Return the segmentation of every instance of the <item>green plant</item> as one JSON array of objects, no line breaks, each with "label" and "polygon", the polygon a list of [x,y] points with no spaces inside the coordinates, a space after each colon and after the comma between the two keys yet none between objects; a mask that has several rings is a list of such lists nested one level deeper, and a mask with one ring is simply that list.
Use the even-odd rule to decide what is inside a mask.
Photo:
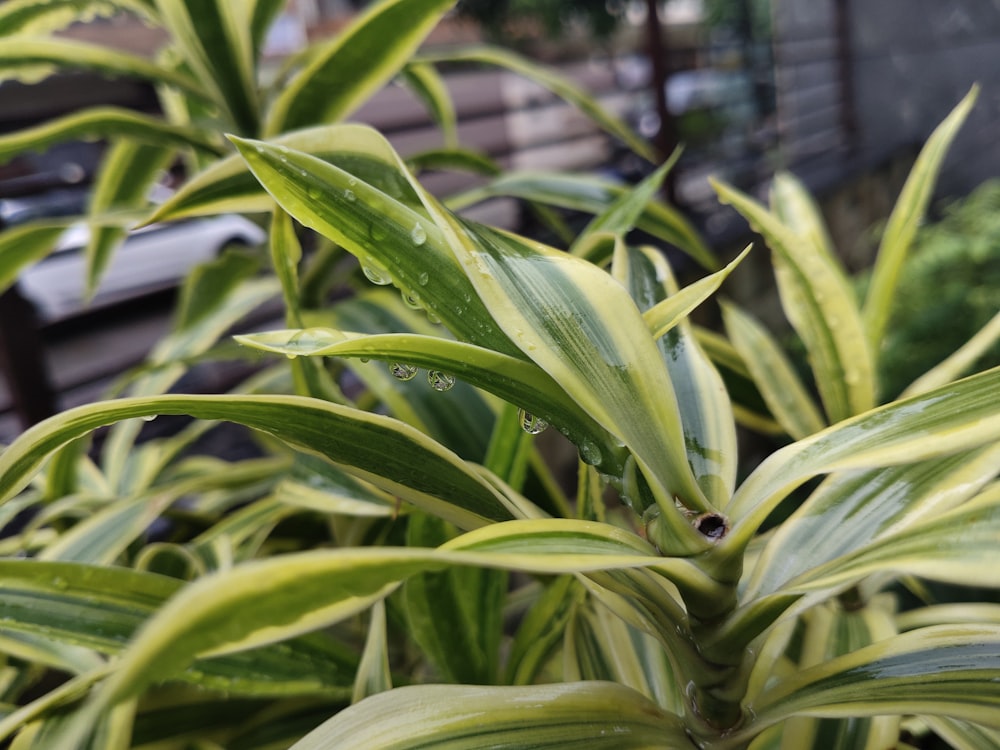
[{"label": "green plant", "polygon": [[[954,367],[936,371],[935,382],[909,398],[876,407],[869,342],[879,342],[909,236],[919,217],[943,138],[933,138],[891,225],[863,318],[853,309],[805,195],[793,190],[779,207],[781,222],[723,187],[772,236],[797,249],[775,259],[787,311],[802,324],[830,425],[824,424],[801,387],[772,416],[797,439],[765,459],[738,487],[734,408],[686,315],[715,291],[737,262],[683,289],[658,251],[625,241],[633,224],[654,224],[682,240],[687,228],[651,201],[665,168],[631,191],[549,176],[505,175],[451,206],[502,192],[604,208],[565,252],[461,218],[428,193],[382,136],[359,125],[334,125],[264,141],[233,135],[240,154],[205,170],[156,215],[166,219],[232,206],[273,211],[271,253],[289,309],[290,329],[241,337],[242,344],[278,354],[299,395],[265,393],[267,374],[235,395],[159,395],[153,381],[131,397],[80,407],[29,430],[0,456],[0,488],[7,513],[36,508],[30,527],[7,542],[0,580],[8,697],[23,701],[23,687],[54,671],[72,678],[11,712],[0,724],[23,747],[165,747],[314,748],[499,747],[728,748],[905,746],[900,738],[929,730],[959,747],[995,746],[1000,724],[1000,607],[986,603],[898,612],[887,587],[902,577],[1000,587],[995,545],[1000,523],[998,368],[955,381]],[[274,456],[231,465],[199,458],[176,460],[190,433],[136,451],[108,449],[100,467],[78,453],[79,441],[98,426],[160,414],[233,421],[261,431]],[[294,272],[299,253],[292,217],[358,257],[370,280],[399,289],[331,307],[305,308]],[[575,497],[563,497],[532,443],[548,422],[579,450]],[[190,327],[213,317],[195,278],[179,333],[146,378],[172,372]],[[303,365],[346,360],[369,389],[352,404],[321,399],[339,370]],[[824,474],[791,517],[764,535],[759,529],[789,494]],[[466,439],[483,421],[461,417],[476,402],[489,417],[488,442],[475,458]],[[703,335],[716,356],[753,373],[752,360]],[[143,538],[150,520],[163,512],[173,523],[167,542]],[[458,436],[432,419],[458,402]],[[221,274],[235,295],[245,289],[238,269]],[[420,427],[364,409],[383,405]],[[786,383],[780,366],[756,384]],[[246,182],[244,162],[268,194]],[[605,500],[610,485],[623,502]]]},{"label": "green plant", "polygon": [[[994,330],[1000,323],[996,318],[1000,293],[1000,182],[990,179],[966,197],[949,205],[943,218],[920,228],[915,239],[912,255],[900,277],[898,300],[886,338],[880,363],[882,392],[891,396],[900,393],[921,373],[943,360],[989,323]],[[975,360],[979,369],[1000,364],[1000,345],[995,343]]]}]

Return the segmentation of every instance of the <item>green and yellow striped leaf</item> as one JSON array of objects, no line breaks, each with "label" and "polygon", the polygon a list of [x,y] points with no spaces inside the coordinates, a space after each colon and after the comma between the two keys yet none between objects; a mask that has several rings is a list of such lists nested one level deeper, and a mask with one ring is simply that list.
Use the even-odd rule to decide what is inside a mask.
[{"label": "green and yellow striped leaf", "polygon": [[[677,512],[674,497],[690,508],[705,510],[710,507],[687,462],[679,410],[667,370],[638,310],[623,287],[598,268],[571,255],[482,227],[459,226],[456,222],[448,234],[459,262],[498,324],[524,353],[552,376],[565,392],[632,451],[644,473],[670,496],[657,498],[670,538],[657,541],[688,553],[707,544]],[[588,460],[586,446],[580,446],[583,459]],[[438,214],[437,221],[448,221],[446,214]]]},{"label": "green and yellow striped leaf", "polygon": [[1000,339],[1000,311],[971,338],[950,356],[910,384],[899,397],[906,398],[945,384],[959,377],[965,372]]},{"label": "green and yellow striped leaf", "polygon": [[[697,298],[719,284],[745,254],[721,271],[701,281],[695,291],[682,296],[685,290],[679,290],[669,265],[659,252],[651,248],[627,248],[620,246],[616,250],[612,269],[614,276],[622,282],[643,313],[644,321],[649,325],[652,320],[661,323],[652,333],[677,395],[687,460],[703,492],[715,507],[724,508],[732,497],[736,476],[737,453],[735,427],[728,394],[720,377],[696,342],[690,326],[682,319]],[[663,307],[672,303],[679,324],[661,332],[668,311]]]},{"label": "green and yellow striped leaf", "polygon": [[[183,588],[181,580],[119,567],[32,560],[0,560],[0,609],[4,617],[3,636],[21,640],[23,644],[47,642],[52,658],[85,653],[122,654],[142,625]],[[285,642],[286,648],[269,647],[194,663],[189,669],[181,668],[171,677],[211,688],[245,695],[348,694],[358,658],[349,650],[322,636],[307,636]]]},{"label": "green and yellow striped leaf", "polygon": [[176,88],[202,100],[213,101],[212,94],[193,77],[157,64],[139,56],[80,41],[28,36],[19,36],[5,40],[0,50],[0,80],[19,77],[19,72],[25,70],[35,79],[41,67],[48,71],[54,68],[92,70],[106,75],[136,78]]},{"label": "green and yellow striped leaf", "polygon": [[431,747],[449,750],[477,747],[516,748],[529,747],[544,750],[569,750],[582,747],[613,750],[647,750],[651,748],[681,748],[690,743],[677,716],[664,711],[639,693],[624,686],[605,682],[581,682],[527,687],[487,687],[432,685],[401,688],[369,699],[336,715],[293,746],[292,750],[322,750],[335,746],[343,750],[386,748],[404,750]]},{"label": "green and yellow striped leaf", "polygon": [[573,81],[558,72],[506,49],[496,47],[481,46],[424,56],[420,59],[436,62],[478,63],[507,69],[540,85],[579,109],[607,132],[627,144],[631,150],[651,162],[658,163],[659,159],[649,142],[641,137],[626,123],[618,117],[604,109],[597,101]]},{"label": "green and yellow striped leaf", "polygon": [[[442,232],[424,211],[402,202],[356,175],[309,155],[257,142],[234,140],[255,175],[285,210],[300,222],[326,236],[357,256],[370,277],[383,284],[393,283],[403,292],[419,299],[421,305],[439,318],[459,338],[515,356],[523,356],[487,311],[473,285],[460,268]],[[369,130],[366,137],[394,155],[382,136]],[[401,161],[396,157],[396,173],[410,180]]]},{"label": "green and yellow striped leaf", "polygon": [[314,52],[304,68],[290,80],[268,110],[264,134],[272,136],[282,132],[343,120],[400,71],[440,19],[454,4],[454,0],[387,0],[373,5],[366,11],[356,17],[346,29]]},{"label": "green and yellow striped leaf", "polygon": [[147,115],[109,106],[105,107],[94,107],[34,126],[0,136],[0,163],[18,154],[31,150],[43,150],[54,144],[77,139],[89,139],[119,137],[154,146],[190,147],[216,155],[221,154],[224,141],[203,131],[191,127],[174,125]]},{"label": "green and yellow striped leaf", "polygon": [[[627,192],[628,188],[601,177],[590,175],[571,175],[541,172],[511,172],[497,178],[486,185],[449,198],[446,205],[453,210],[458,210],[493,197],[515,197],[530,201],[593,214],[600,214]],[[662,202],[650,202],[635,224],[637,228],[669,243],[686,253],[706,269],[718,270],[718,262],[692,225],[678,210]]]},{"label": "green and yellow striped leaf", "polygon": [[[850,653],[896,634],[892,624],[891,609],[880,598],[857,611],[844,611],[835,603],[825,604],[808,611],[804,617],[805,629],[798,668],[802,670],[821,665],[834,658]],[[799,750],[803,748],[813,748],[827,750],[856,750],[892,747],[898,738],[900,721],[899,716],[887,716],[841,719],[800,716],[785,721],[780,750]]]},{"label": "green and yellow striped leaf", "polygon": [[776,591],[787,581],[806,575],[808,571],[863,549],[879,545],[882,540],[910,526],[959,506],[972,497],[1000,471],[1000,446],[990,446],[969,452],[926,461],[916,465],[895,466],[884,469],[843,472],[828,478],[781,526],[771,538],[757,562],[745,594],[747,598]]},{"label": "green and yellow striped leaf", "polygon": [[624,457],[607,431],[574,403],[550,376],[533,363],[470,344],[419,334],[384,334],[369,336],[326,329],[287,330],[236,336],[239,343],[288,356],[340,356],[382,360],[405,377],[411,376],[404,366],[447,372],[455,377],[490,392],[562,429],[578,444],[588,441],[607,453],[599,463],[607,473],[621,473]]},{"label": "green and yellow striped leaf", "polygon": [[755,717],[746,730],[737,730],[735,737],[743,736],[796,715],[831,717],[857,717],[915,713],[948,717],[980,724],[996,730],[1000,725],[1000,627],[970,625],[932,627],[895,636],[787,677],[766,689],[749,706]]},{"label": "green and yellow striped leaf", "polygon": [[[159,145],[149,145],[123,140],[117,142],[109,148],[102,160],[100,170],[90,195],[89,213],[97,215],[116,209],[140,208],[146,204],[149,189],[173,157],[173,149]],[[89,294],[94,292],[115,251],[127,234],[126,227],[104,227],[96,226],[91,228],[90,237],[85,250],[88,265],[87,272],[87,287]]]},{"label": "green and yellow striped leaf", "polygon": [[748,196],[729,186],[712,182],[722,202],[732,204],[765,239],[772,250],[776,277],[784,311],[806,347],[817,386],[830,422],[836,422],[866,411],[875,405],[875,388],[873,358],[861,321],[861,317],[843,269],[833,256],[825,240],[825,229],[805,189],[790,175],[778,175],[772,188],[772,211],[768,210]]},{"label": "green and yellow striped leaf", "polygon": [[6,0],[0,7],[0,37],[7,38],[16,35],[40,35],[63,29],[79,21],[88,21],[101,17],[113,17],[124,9],[147,17],[152,14],[151,0],[43,0]]},{"label": "green and yellow striped leaf", "polygon": [[70,222],[62,221],[42,220],[17,226],[0,232],[0,290],[6,290],[15,282],[22,269],[40,260],[49,254]]},{"label": "green and yellow striped leaf", "polygon": [[234,127],[241,133],[255,136],[259,131],[260,106],[256,90],[253,42],[251,38],[251,21],[246,3],[227,0],[155,0],[159,18],[170,33],[174,44],[194,76],[213,92],[215,102],[227,113]]},{"label": "green and yellow striped leaf", "polygon": [[268,433],[292,445],[349,468],[350,472],[466,529],[521,514],[520,510],[456,456],[414,429],[393,419],[317,400],[291,396],[179,396],[169,395],[126,399],[78,407],[50,419],[27,431],[0,456],[0,492],[6,500],[26,484],[51,451],[97,427],[125,419],[157,414],[186,414],[201,419],[234,421]]},{"label": "green and yellow striped leaf", "polygon": [[935,130],[925,144],[906,182],[889,219],[880,245],[864,305],[864,323],[867,336],[873,351],[877,352],[882,342],[899,276],[910,247],[930,202],[935,181],[947,151],[973,106],[978,95],[979,87],[975,85],[954,110]]},{"label": "green and yellow striped leaf", "polygon": [[826,425],[820,412],[792,365],[769,332],[748,313],[732,305],[723,304],[722,309],[727,332],[741,359],[751,374],[754,382],[773,416],[793,439],[802,439],[823,429]]},{"label": "green and yellow striped leaf", "polygon": [[812,476],[841,470],[907,464],[960,452],[988,444],[1000,437],[1000,401],[993,396],[1000,385],[1000,368],[995,368],[906,400],[895,402],[842,422],[775,452],[758,467],[738,490],[729,509],[734,521],[734,531],[722,544],[742,548],[771,511],[790,491]]}]

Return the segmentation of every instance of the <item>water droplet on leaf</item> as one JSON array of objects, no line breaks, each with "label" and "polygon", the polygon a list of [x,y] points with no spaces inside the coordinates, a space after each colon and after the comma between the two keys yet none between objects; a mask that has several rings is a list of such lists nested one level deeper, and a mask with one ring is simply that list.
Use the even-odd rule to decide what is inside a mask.
[{"label": "water droplet on leaf", "polygon": [[410,381],[415,377],[418,371],[416,367],[406,363],[396,362],[390,363],[390,373],[397,379],[403,381]]},{"label": "water droplet on leaf", "polygon": [[427,236],[424,228],[419,222],[416,223],[411,231],[411,238],[415,245],[422,245],[426,242]]},{"label": "water droplet on leaf", "polygon": [[428,382],[433,389],[440,392],[444,392],[450,390],[455,384],[455,379],[452,375],[436,370],[429,370],[427,374]]},{"label": "water droplet on leaf", "polygon": [[583,440],[579,446],[579,451],[581,459],[588,465],[596,465],[600,463],[603,457],[599,447],[593,442],[589,440]]},{"label": "water droplet on leaf", "polygon": [[387,285],[391,283],[391,279],[388,273],[383,269],[371,263],[362,263],[362,270],[365,276],[373,283],[377,285]]},{"label": "water droplet on leaf", "polygon": [[429,274],[426,272],[421,272],[418,276],[417,280],[420,286],[424,286],[428,283],[429,279]]},{"label": "water droplet on leaf", "polygon": [[421,309],[420,298],[417,294],[413,294],[403,294],[403,300],[406,305],[412,309]]},{"label": "water droplet on leaf", "polygon": [[345,189],[344,194],[345,199],[349,202],[353,202],[356,201],[356,196],[353,191],[349,189]]},{"label": "water droplet on leaf", "polygon": [[549,426],[546,421],[535,415],[530,413],[523,409],[519,409],[519,421],[523,430],[529,434],[536,435],[544,431]]}]

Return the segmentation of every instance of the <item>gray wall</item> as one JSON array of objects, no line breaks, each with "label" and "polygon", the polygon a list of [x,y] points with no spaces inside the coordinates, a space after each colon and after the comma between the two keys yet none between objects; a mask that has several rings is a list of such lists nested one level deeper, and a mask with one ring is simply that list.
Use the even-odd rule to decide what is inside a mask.
[{"label": "gray wall", "polygon": [[[939,193],[962,194],[986,179],[1000,174],[1000,0],[774,0],[775,55],[777,62],[778,109],[785,163],[820,190],[917,148],[976,81],[982,85],[979,101],[950,153],[939,186]],[[846,7],[847,64],[842,68],[838,58],[837,5]]]}]

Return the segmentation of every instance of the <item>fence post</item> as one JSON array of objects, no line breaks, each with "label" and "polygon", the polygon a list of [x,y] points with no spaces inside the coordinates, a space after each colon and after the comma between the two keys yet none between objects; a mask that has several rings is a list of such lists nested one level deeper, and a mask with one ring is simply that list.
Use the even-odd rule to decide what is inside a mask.
[{"label": "fence post", "polygon": [[[51,382],[45,357],[35,308],[19,292],[15,284],[0,295],[0,368],[8,386],[13,408],[24,429],[56,413],[56,394]],[[0,232],[4,225],[0,220]]]}]

